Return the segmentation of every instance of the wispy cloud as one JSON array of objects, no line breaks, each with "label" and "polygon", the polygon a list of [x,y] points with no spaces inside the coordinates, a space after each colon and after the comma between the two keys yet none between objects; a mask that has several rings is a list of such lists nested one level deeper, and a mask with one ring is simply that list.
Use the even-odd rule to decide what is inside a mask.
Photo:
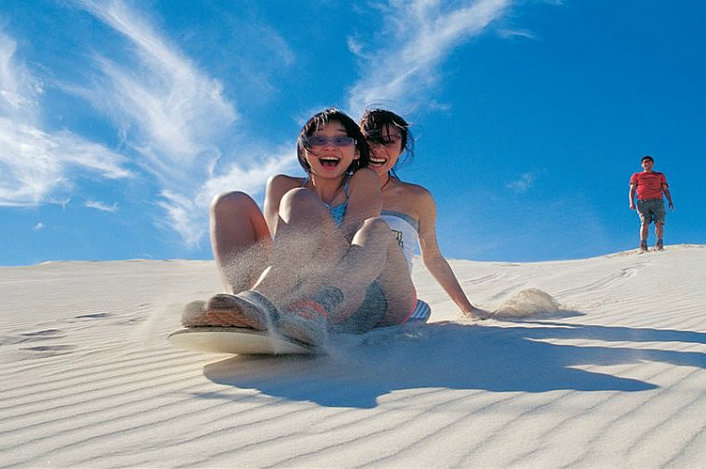
[{"label": "wispy cloud", "polygon": [[360,58],[363,77],[351,88],[349,96],[349,111],[357,115],[369,104],[388,103],[405,112],[410,112],[421,104],[439,79],[438,65],[458,45],[482,33],[494,21],[500,18],[510,5],[511,0],[483,0],[456,2],[417,0],[406,2],[391,0],[388,5],[379,6],[384,20],[383,30],[376,35],[379,39],[367,49],[359,39],[349,39],[349,49]]},{"label": "wispy cloud", "polygon": [[513,38],[517,37],[527,39],[536,39],[536,37],[531,31],[514,29],[502,29],[498,31],[499,36],[503,38]]},{"label": "wispy cloud", "polygon": [[85,207],[92,208],[97,210],[112,213],[116,213],[118,210],[118,206],[116,202],[111,205],[109,205],[99,201],[86,201],[84,204]]},{"label": "wispy cloud", "polygon": [[33,228],[33,231],[39,231],[45,228],[44,224],[42,222],[38,222]]},{"label": "wispy cloud", "polygon": [[43,91],[40,80],[36,79],[21,60],[17,58],[17,42],[0,30],[0,206],[28,206],[51,202],[59,198],[65,198],[60,192],[71,189],[74,171],[89,171],[105,178],[115,179],[131,176],[130,172],[124,168],[125,158],[100,144],[89,141],[67,130],[56,132],[44,130],[40,124],[41,110],[39,101]]},{"label": "wispy cloud", "polygon": [[225,96],[221,82],[202,70],[171,41],[152,24],[148,15],[121,1],[102,2],[85,0],[80,5],[105,24],[122,35],[125,40],[124,51],[130,60],[119,63],[109,58],[107,53],[97,53],[95,61],[102,78],[84,97],[97,108],[109,112],[121,127],[125,143],[141,157],[141,165],[156,178],[161,188],[162,199],[156,203],[165,210],[169,228],[176,230],[189,245],[196,246],[207,231],[207,208],[211,198],[220,191],[238,189],[261,192],[267,178],[290,164],[276,157],[270,157],[270,163],[253,170],[245,168],[242,159],[224,168],[225,157],[239,150],[232,145],[239,117],[234,103]]},{"label": "wispy cloud", "polygon": [[234,104],[224,97],[222,83],[204,73],[172,43],[152,26],[147,16],[120,1],[102,2],[86,0],[80,3],[94,16],[126,38],[125,49],[130,59],[119,63],[108,58],[106,54],[96,56],[96,63],[104,78],[85,96],[100,108],[109,110],[123,130],[127,142],[149,159],[148,169],[159,177],[181,179],[184,175],[179,173],[189,169],[191,164],[203,157],[211,157],[219,152],[213,142],[230,129],[237,117]]},{"label": "wispy cloud", "polygon": [[545,172],[541,170],[534,170],[532,171],[521,174],[519,178],[506,184],[506,187],[511,190],[517,194],[523,194],[529,191],[533,187],[538,176]]}]

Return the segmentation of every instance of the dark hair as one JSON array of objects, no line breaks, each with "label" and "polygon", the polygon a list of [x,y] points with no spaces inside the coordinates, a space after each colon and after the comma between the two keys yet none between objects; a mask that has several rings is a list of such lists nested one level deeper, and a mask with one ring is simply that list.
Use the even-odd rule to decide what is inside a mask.
[{"label": "dark hair", "polygon": [[368,145],[359,127],[353,119],[341,111],[335,108],[330,108],[316,114],[309,119],[300,131],[297,146],[297,154],[298,160],[303,169],[308,173],[311,168],[305,158],[305,153],[306,149],[303,141],[308,137],[312,135],[318,130],[332,121],[340,122],[343,126],[348,136],[356,139],[356,147],[359,153],[359,159],[353,161],[347,170],[349,172],[353,172],[360,168],[367,167],[370,159],[370,154]]},{"label": "dark hair", "polygon": [[403,118],[392,111],[376,108],[366,110],[360,120],[360,127],[367,137],[372,140],[383,139],[383,129],[391,127],[395,127],[400,130],[401,138],[401,146],[402,152],[406,154],[405,157],[398,160],[391,172],[396,177],[395,169],[410,164],[414,156],[414,148],[415,140],[409,129],[411,125]]},{"label": "dark hair", "polygon": [[645,161],[646,160],[648,160],[654,163],[654,159],[650,156],[649,155],[645,155],[641,160],[641,163]]}]

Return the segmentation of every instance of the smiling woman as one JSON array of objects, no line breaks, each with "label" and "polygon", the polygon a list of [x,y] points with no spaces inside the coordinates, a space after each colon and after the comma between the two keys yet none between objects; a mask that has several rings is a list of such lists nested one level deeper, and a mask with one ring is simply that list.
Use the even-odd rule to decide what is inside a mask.
[{"label": "smiling woman", "polygon": [[436,206],[431,194],[428,190],[421,186],[401,181],[394,171],[403,154],[411,158],[414,140],[409,130],[409,124],[400,116],[390,111],[382,109],[370,109],[363,114],[360,125],[371,150],[370,167],[378,175],[382,199],[382,206],[381,218],[388,224],[404,253],[410,270],[412,266],[411,258],[415,245],[419,245],[424,264],[464,315],[477,318],[487,317],[487,313],[471,304],[448,263],[441,253],[436,236]]},{"label": "smiling woman", "polygon": [[387,224],[379,217],[382,203],[378,175],[369,168],[369,147],[360,129],[350,117],[335,109],[328,109],[313,116],[303,127],[298,138],[297,153],[299,162],[308,175],[304,178],[276,175],[268,181],[263,214],[250,196],[241,192],[230,192],[216,197],[211,210],[211,235],[213,252],[228,293],[215,295],[207,302],[195,302],[187,307],[183,317],[184,326],[225,326],[248,327],[260,330],[275,328],[282,334],[308,343],[321,344],[329,332],[363,333],[377,326],[405,323],[409,319],[418,303],[405,258]]}]

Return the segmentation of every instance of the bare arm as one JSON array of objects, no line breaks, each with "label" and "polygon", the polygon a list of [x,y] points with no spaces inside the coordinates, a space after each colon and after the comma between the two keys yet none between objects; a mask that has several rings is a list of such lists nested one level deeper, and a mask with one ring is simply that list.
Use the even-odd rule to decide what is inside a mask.
[{"label": "bare arm", "polygon": [[637,187],[636,184],[630,184],[629,199],[629,205],[630,209],[635,210],[635,202],[634,202],[636,190]]},{"label": "bare arm", "polygon": [[665,182],[662,186],[663,192],[666,197],[668,201],[668,205],[670,210],[674,210],[674,205],[672,201],[671,195],[669,189],[669,187]]},{"label": "bare arm", "polygon": [[436,280],[458,307],[464,315],[484,318],[488,316],[485,313],[472,305],[466,296],[450,266],[441,253],[436,239],[436,206],[430,193],[426,189],[420,197],[419,208],[419,226],[420,248],[424,264]]}]

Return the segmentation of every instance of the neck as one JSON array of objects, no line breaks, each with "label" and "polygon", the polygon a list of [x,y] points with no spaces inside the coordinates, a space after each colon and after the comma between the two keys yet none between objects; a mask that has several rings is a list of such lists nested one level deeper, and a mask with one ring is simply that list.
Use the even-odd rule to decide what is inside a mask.
[{"label": "neck", "polygon": [[345,176],[337,179],[327,179],[319,178],[313,175],[309,175],[309,184],[313,190],[324,203],[329,204],[335,199],[344,184]]},{"label": "neck", "polygon": [[381,187],[381,191],[385,189],[385,188],[390,182],[392,178],[391,174],[389,173],[384,174],[386,175],[381,175],[380,177]]}]

